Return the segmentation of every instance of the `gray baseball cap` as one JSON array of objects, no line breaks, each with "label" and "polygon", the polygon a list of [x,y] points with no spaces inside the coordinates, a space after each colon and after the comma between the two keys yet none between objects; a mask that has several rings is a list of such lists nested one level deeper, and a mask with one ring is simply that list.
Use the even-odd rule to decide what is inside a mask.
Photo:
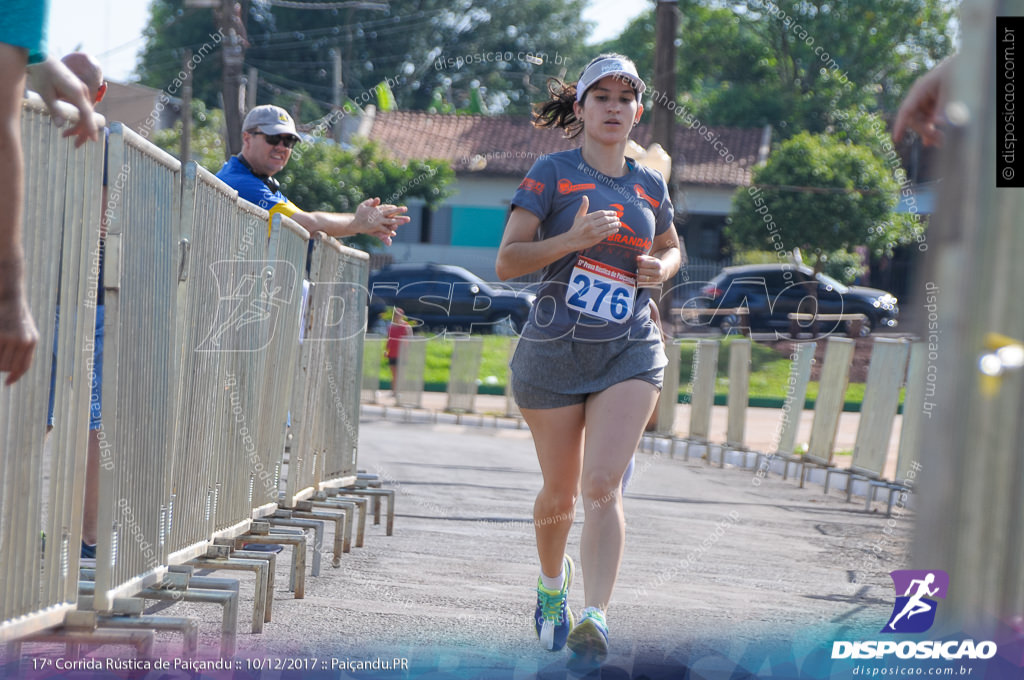
[{"label": "gray baseball cap", "polygon": [[243,130],[247,131],[255,129],[267,135],[288,134],[298,137],[294,122],[292,118],[285,109],[272,105],[260,105],[252,109],[246,116],[243,123]]}]

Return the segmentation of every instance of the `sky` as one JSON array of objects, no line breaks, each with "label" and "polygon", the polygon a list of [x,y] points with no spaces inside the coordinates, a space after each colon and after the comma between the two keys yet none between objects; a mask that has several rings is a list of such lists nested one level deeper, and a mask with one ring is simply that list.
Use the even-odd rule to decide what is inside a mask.
[{"label": "sky", "polygon": [[[147,0],[88,0],[89,11],[83,12],[83,0],[51,0],[49,43],[49,53],[59,56],[79,48],[98,57],[108,79],[125,82],[132,80],[137,54],[143,45],[142,32],[149,15]],[[592,36],[593,43],[615,37],[631,19],[648,7],[648,3],[619,0],[591,0],[583,14],[584,19],[597,22],[597,27]]]}]

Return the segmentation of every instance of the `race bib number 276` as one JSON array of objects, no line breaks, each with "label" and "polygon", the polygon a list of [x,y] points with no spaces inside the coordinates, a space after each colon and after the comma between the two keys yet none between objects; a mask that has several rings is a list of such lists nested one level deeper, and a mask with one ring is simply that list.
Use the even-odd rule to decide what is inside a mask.
[{"label": "race bib number 276", "polygon": [[568,307],[592,317],[598,318],[614,323],[623,323],[632,317],[636,288],[636,278],[635,274],[580,256],[573,270],[566,296],[566,302]]}]

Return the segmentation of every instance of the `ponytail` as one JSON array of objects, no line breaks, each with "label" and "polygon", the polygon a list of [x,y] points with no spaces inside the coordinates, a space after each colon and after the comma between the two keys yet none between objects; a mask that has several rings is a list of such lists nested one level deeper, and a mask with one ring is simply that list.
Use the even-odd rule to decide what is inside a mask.
[{"label": "ponytail", "polygon": [[533,120],[533,126],[540,128],[557,128],[562,129],[566,138],[575,138],[583,129],[583,123],[575,116],[574,105],[576,98],[576,83],[567,84],[556,78],[550,78],[546,87],[550,96],[547,101],[534,105]]}]

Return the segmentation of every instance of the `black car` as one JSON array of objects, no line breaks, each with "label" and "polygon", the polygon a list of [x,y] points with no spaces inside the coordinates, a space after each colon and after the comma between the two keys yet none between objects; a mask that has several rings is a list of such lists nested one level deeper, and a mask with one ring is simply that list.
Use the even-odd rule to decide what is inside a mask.
[{"label": "black car", "polygon": [[[803,265],[779,264],[727,266],[701,291],[702,295],[688,300],[684,307],[712,310],[748,309],[749,323],[752,331],[786,331],[790,328],[789,314],[863,314],[867,320],[859,329],[859,335],[866,336],[875,330],[893,328],[897,325],[899,310],[896,297],[883,290],[858,286],[847,286],[822,273],[817,273]],[[736,314],[715,313],[697,316],[705,323],[717,326],[726,334],[740,322]],[[821,323],[821,330],[825,332],[849,330],[848,322]]]},{"label": "black car", "polygon": [[472,332],[519,332],[528,319],[535,295],[527,291],[485,281],[462,267],[437,264],[395,264],[372,272],[369,278],[369,318],[371,330],[386,307],[399,306],[413,327]]}]

